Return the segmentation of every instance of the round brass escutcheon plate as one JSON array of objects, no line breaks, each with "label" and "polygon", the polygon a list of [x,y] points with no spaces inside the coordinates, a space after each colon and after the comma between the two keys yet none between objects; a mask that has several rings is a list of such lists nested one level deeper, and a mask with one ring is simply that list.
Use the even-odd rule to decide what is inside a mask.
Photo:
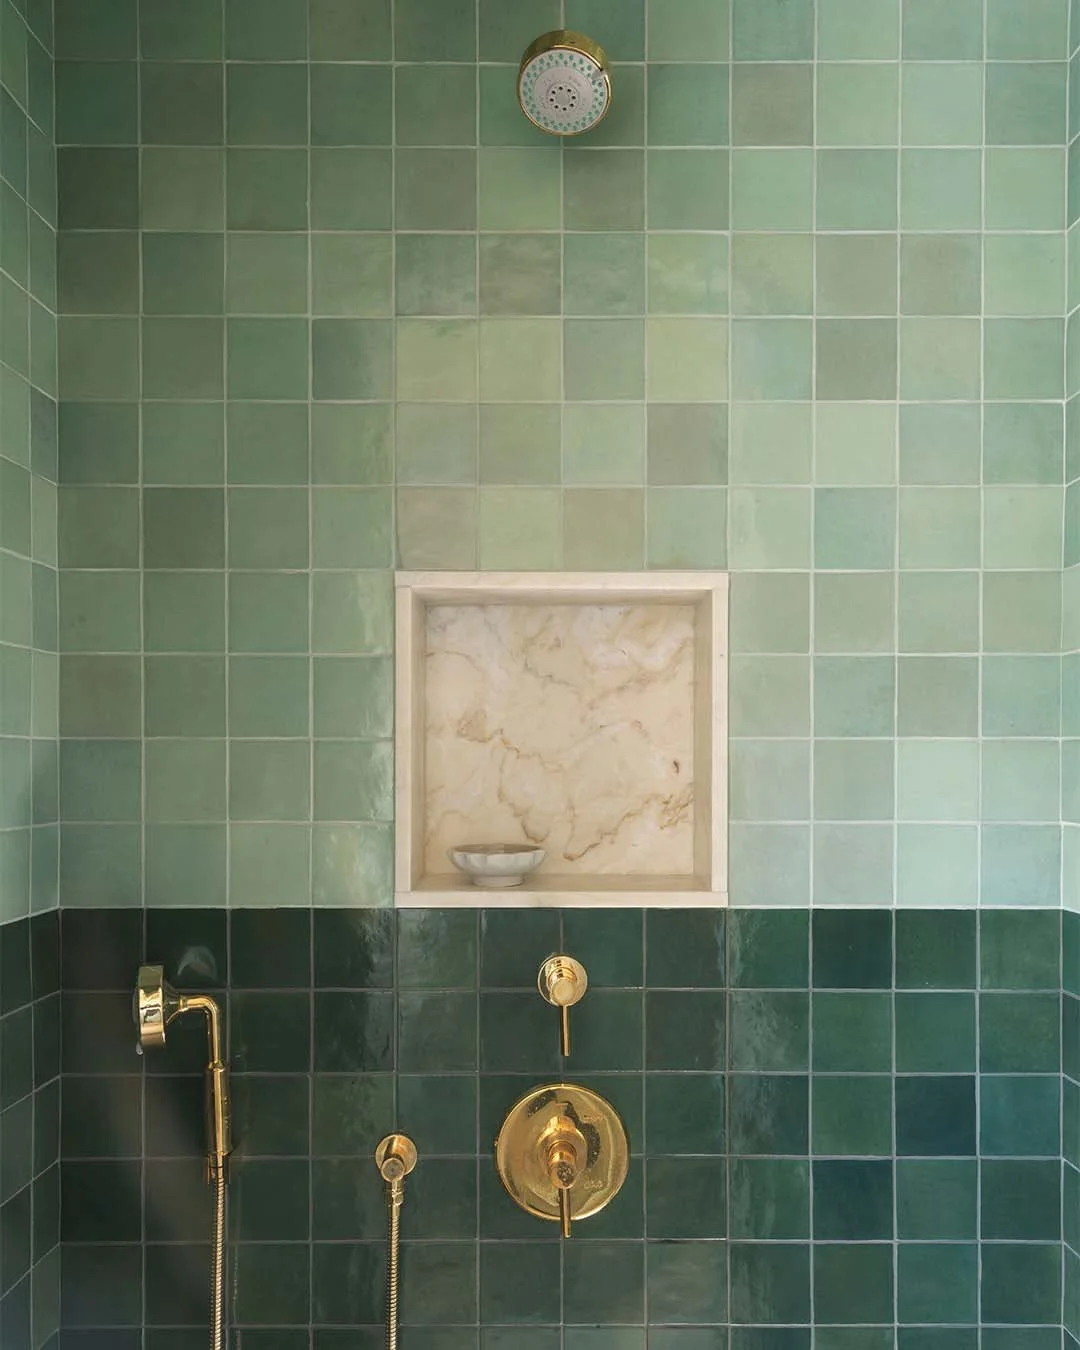
[{"label": "round brass escutcheon plate", "polygon": [[518,1205],[537,1218],[560,1222],[559,1193],[550,1176],[550,1140],[565,1133],[584,1140],[585,1148],[574,1184],[569,1189],[571,1216],[575,1222],[601,1211],[619,1191],[628,1173],[629,1144],[624,1124],[612,1105],[596,1093],[579,1085],[559,1083],[537,1087],[518,1100],[509,1110],[495,1142],[495,1165],[503,1185]]}]

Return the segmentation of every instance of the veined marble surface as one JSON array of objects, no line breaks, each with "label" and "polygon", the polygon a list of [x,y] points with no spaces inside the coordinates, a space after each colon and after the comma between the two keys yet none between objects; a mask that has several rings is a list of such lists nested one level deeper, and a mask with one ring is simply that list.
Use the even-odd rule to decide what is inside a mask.
[{"label": "veined marble surface", "polygon": [[549,851],[541,871],[552,874],[686,875],[693,872],[693,769],[694,607],[680,604],[545,604],[432,605],[427,609],[425,641],[425,854],[428,873],[448,873],[447,848],[468,843],[528,841]]}]

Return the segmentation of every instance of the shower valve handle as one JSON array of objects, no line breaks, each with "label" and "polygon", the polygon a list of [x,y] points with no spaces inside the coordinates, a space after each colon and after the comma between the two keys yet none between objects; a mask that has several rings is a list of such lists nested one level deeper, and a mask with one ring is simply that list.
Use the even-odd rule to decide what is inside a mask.
[{"label": "shower valve handle", "polygon": [[570,1055],[570,1028],[569,1009],[583,998],[588,986],[587,972],[582,964],[568,955],[557,954],[550,957],[541,965],[538,975],[538,988],[543,998],[550,1004],[560,1009],[561,1031],[561,1053],[564,1058]]}]

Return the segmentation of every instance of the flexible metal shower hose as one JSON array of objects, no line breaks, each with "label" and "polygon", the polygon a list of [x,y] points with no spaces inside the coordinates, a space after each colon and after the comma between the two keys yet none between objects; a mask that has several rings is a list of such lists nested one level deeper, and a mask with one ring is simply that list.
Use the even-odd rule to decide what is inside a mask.
[{"label": "flexible metal shower hose", "polygon": [[215,1192],[214,1215],[212,1235],[211,1285],[211,1329],[210,1350],[225,1350],[223,1309],[224,1305],[224,1260],[225,1236],[226,1181],[224,1167],[218,1166],[214,1180]]},{"label": "flexible metal shower hose", "polygon": [[399,1255],[400,1211],[402,1200],[401,1193],[391,1190],[388,1196],[388,1261],[386,1325],[386,1350],[397,1350],[398,1328],[398,1277]]}]

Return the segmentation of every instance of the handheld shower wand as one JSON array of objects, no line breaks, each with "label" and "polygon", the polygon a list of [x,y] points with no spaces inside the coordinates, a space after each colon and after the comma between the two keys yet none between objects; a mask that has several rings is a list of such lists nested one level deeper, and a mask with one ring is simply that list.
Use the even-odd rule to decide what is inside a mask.
[{"label": "handheld shower wand", "polygon": [[220,1009],[214,998],[203,994],[180,995],[165,979],[163,965],[145,965],[139,968],[132,1009],[138,1033],[137,1050],[141,1053],[146,1048],[164,1048],[167,1028],[175,1018],[189,1012],[202,1012],[207,1020],[208,1060],[206,1070],[207,1180],[216,1189],[212,1246],[211,1298],[211,1350],[224,1350],[224,1295],[225,1190],[227,1182],[227,1160],[232,1148],[228,1069],[222,1057]]}]

